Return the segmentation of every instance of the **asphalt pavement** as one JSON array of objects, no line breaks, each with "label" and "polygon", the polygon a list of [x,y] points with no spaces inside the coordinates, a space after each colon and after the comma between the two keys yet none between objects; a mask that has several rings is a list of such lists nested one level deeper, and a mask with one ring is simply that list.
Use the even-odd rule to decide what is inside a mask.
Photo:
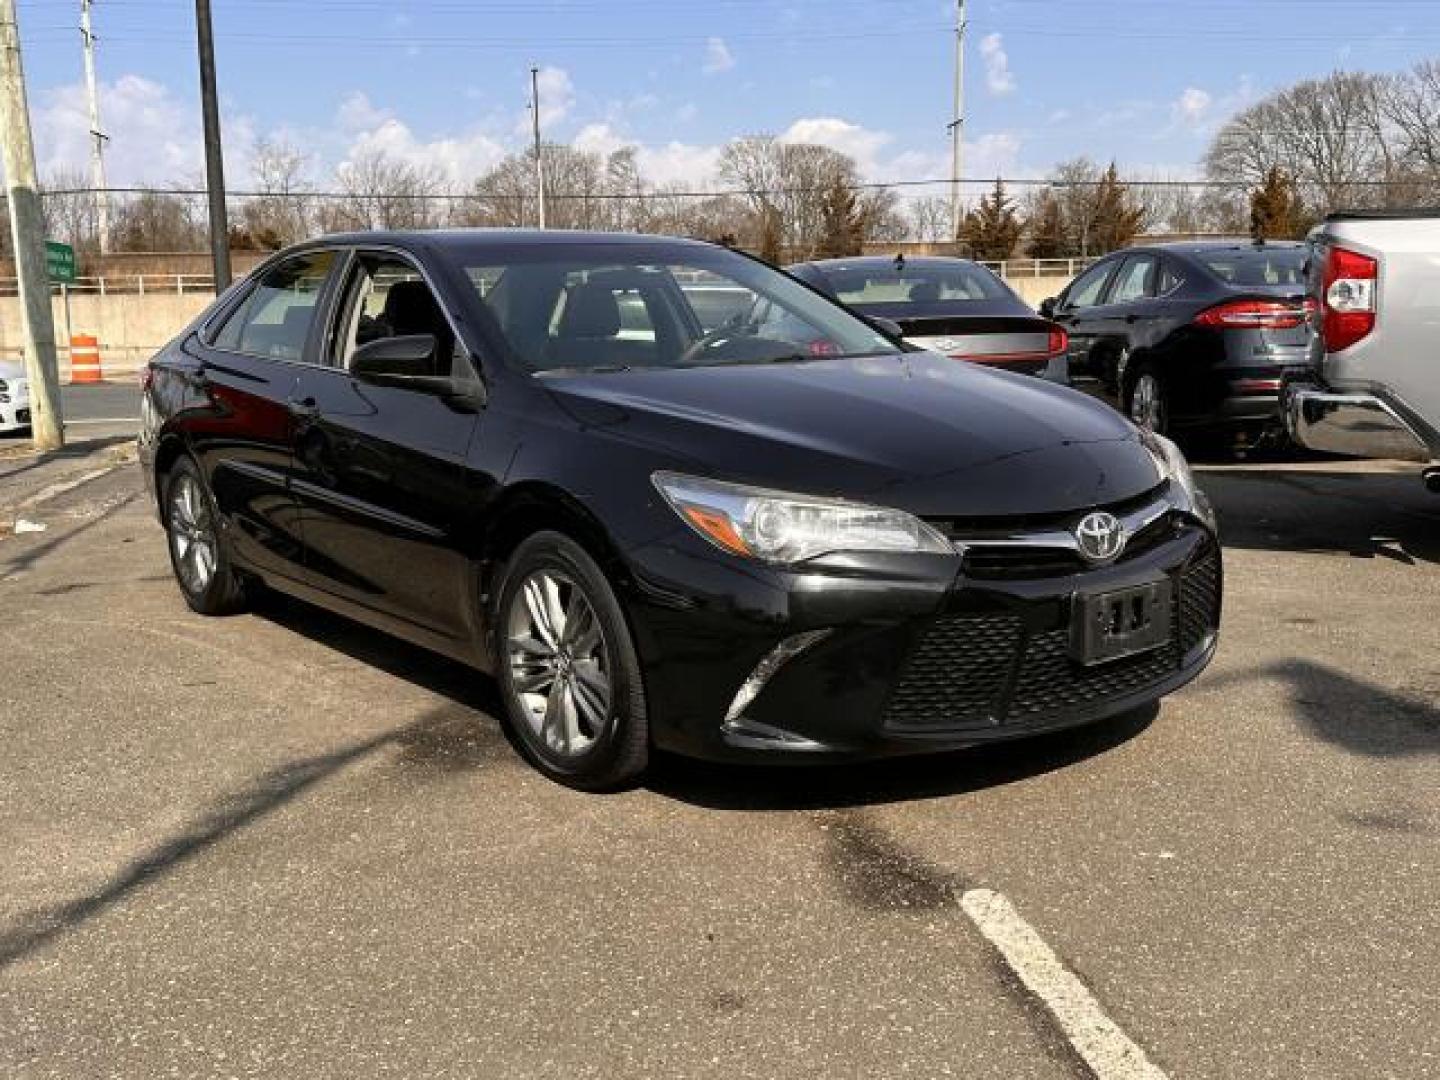
[{"label": "asphalt pavement", "polygon": [[612,796],[577,795],[521,765],[497,724],[493,684],[461,667],[300,604],[271,599],[253,614],[210,620],[189,613],[170,578],[162,537],[132,463],[64,488],[122,453],[104,442],[28,471],[0,461],[0,492],[64,489],[24,511],[45,531],[0,537],[0,1076],[1070,1077],[1089,1075],[1051,1015],[960,907],[977,889],[1001,892],[1154,1065],[1172,1078],[1429,1077],[1440,1071],[1440,504],[1409,471],[1382,465],[1272,462],[1202,467],[1200,478],[1223,514],[1228,592],[1222,646],[1209,672],[1158,710],[1070,734],[945,757],[848,768],[746,769],[663,760],[645,787]]}]

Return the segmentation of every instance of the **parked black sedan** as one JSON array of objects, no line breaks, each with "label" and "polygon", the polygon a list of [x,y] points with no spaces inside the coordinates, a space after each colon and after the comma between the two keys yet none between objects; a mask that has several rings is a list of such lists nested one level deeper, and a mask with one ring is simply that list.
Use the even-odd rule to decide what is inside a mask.
[{"label": "parked black sedan", "polygon": [[789,266],[787,271],[866,317],[883,319],[899,327],[907,343],[945,355],[1066,383],[1066,332],[1053,321],[1039,317],[1005,282],[986,267],[960,258],[898,256],[891,258],[875,256],[813,261]]},{"label": "parked black sedan", "polygon": [[[905,348],[797,281],[737,252],[692,241],[600,234],[462,231],[337,235],[282,251],[231,290],[150,362],[144,381],[142,455],[181,592],[198,613],[239,610],[261,582],[495,672],[515,742],[546,774],[582,788],[613,786],[637,776],[653,746],[718,758],[869,755],[955,747],[1098,719],[1152,701],[1194,677],[1211,657],[1218,623],[1222,569],[1210,510],[1174,446],[1071,390]],[[746,289],[774,321],[704,326],[687,298],[701,286]]]},{"label": "parked black sedan", "polygon": [[1069,330],[1071,383],[1122,408],[1135,422],[1154,431],[1223,430],[1252,438],[1278,423],[1278,394],[1286,372],[1307,367],[1309,335],[1304,266],[1308,249],[1300,243],[1201,242],[1140,247],[1110,254],[1075,279],[1055,300],[1043,303],[1040,309]]}]

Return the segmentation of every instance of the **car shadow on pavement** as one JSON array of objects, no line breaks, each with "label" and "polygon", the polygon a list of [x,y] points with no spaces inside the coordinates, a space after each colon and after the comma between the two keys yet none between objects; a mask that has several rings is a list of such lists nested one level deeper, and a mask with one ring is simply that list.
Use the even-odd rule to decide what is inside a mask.
[{"label": "car shadow on pavement", "polygon": [[1348,555],[1357,558],[1386,558],[1406,565],[1440,562],[1440,498],[1425,489],[1416,473],[1403,473],[1267,468],[1236,470],[1201,468],[1197,470],[1197,478],[1219,513],[1222,544],[1228,548]]},{"label": "car shadow on pavement", "polygon": [[939,754],[910,756],[847,764],[808,764],[744,765],[707,763],[663,754],[653,762],[644,785],[657,794],[703,808],[756,812],[840,809],[958,795],[1013,783],[1067,767],[1108,752],[1143,733],[1158,715],[1159,705],[1151,705],[1108,720],[1052,734],[1021,738]]},{"label": "car shadow on pavement", "polygon": [[117,904],[133,893],[290,802],[347,766],[386,747],[396,748],[400,762],[467,768],[507,753],[499,735],[475,727],[466,710],[443,704],[410,723],[326,753],[284,762],[217,798],[194,815],[179,831],[147,847],[90,891],[69,900],[32,910],[0,925],[0,971]]}]

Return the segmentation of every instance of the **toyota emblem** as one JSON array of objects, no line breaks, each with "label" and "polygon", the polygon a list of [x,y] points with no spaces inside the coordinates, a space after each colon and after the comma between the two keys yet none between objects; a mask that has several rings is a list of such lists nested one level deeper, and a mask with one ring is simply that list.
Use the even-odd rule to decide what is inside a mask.
[{"label": "toyota emblem", "polygon": [[1118,557],[1125,545],[1127,538],[1124,526],[1114,515],[1102,510],[1086,515],[1075,528],[1074,534],[1082,556],[1088,561],[1096,564],[1108,562]]}]

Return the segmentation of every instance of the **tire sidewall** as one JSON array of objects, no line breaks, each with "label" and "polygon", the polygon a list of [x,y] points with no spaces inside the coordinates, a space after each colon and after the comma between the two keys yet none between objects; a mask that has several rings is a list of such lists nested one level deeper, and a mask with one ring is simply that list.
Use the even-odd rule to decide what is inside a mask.
[{"label": "tire sidewall", "polygon": [[[583,548],[562,534],[542,531],[523,542],[506,563],[491,622],[492,656],[505,710],[514,739],[531,763],[546,775],[568,785],[592,790],[609,788],[628,781],[643,767],[648,750],[648,723],[638,659],[627,622],[609,579]],[[602,736],[593,747],[573,759],[559,759],[536,735],[514,689],[506,645],[510,613],[521,585],[534,572],[546,569],[559,571],[583,589],[601,625],[609,662],[612,689],[611,717]]]},{"label": "tire sidewall", "polygon": [[1151,364],[1142,364],[1134,369],[1127,379],[1124,404],[1127,417],[1139,427],[1141,423],[1133,417],[1133,404],[1136,391],[1141,380],[1148,377],[1153,381],[1156,388],[1158,411],[1158,419],[1156,425],[1152,430],[1157,434],[1168,435],[1170,416],[1170,405],[1165,381]]},{"label": "tire sidewall", "polygon": [[[199,613],[210,614],[222,609],[233,590],[231,564],[225,545],[218,509],[200,470],[191,458],[182,455],[166,475],[164,483],[163,519],[170,562],[177,585],[189,606]],[[204,591],[195,594],[188,588],[179,568],[171,522],[171,502],[175,487],[182,477],[188,477],[195,482],[205,503],[214,531],[216,566]]]}]

